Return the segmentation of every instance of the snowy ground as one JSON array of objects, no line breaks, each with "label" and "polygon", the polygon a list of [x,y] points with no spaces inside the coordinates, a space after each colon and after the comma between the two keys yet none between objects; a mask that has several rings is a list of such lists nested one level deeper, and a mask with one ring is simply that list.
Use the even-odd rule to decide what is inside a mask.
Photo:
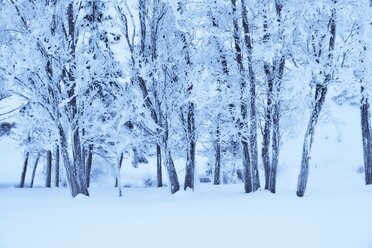
[{"label": "snowy ground", "polygon": [[167,189],[140,189],[136,188],[126,189],[124,198],[118,199],[113,188],[93,189],[91,198],[78,197],[78,199],[71,199],[67,190],[25,189],[0,190],[0,248],[40,247],[53,247],[57,248],[61,247],[239,247],[332,248],[349,248],[353,247],[364,248],[372,247],[372,233],[370,224],[372,220],[372,187],[356,186],[341,190],[329,190],[318,194],[314,193],[302,199],[297,198],[293,192],[282,192],[275,196],[263,191],[249,195],[242,193],[242,185],[232,185],[215,187],[211,185],[200,185],[196,192],[181,192],[175,195],[170,195]]},{"label": "snowy ground", "polygon": [[[22,157],[19,149],[15,142],[7,138],[0,138],[0,248],[99,247],[218,247],[339,248],[372,248],[372,186],[365,186],[363,176],[360,170],[362,163],[362,153],[358,109],[350,106],[339,107],[333,104],[327,110],[332,114],[328,121],[324,119],[317,131],[313,149],[308,187],[304,198],[297,198],[295,193],[301,153],[302,133],[295,134],[292,140],[286,141],[282,150],[278,178],[277,195],[262,191],[251,194],[243,194],[243,184],[215,186],[207,184],[197,184],[194,192],[179,192],[172,196],[167,188],[146,188],[140,187],[124,188],[124,197],[117,198],[117,191],[112,187],[113,181],[112,177],[105,183],[95,183],[90,198],[80,197],[71,199],[68,189],[45,188],[21,189],[13,187],[18,183],[22,166]],[[144,171],[133,170],[129,163],[128,168],[123,168],[123,182],[140,181],[136,176],[143,175]],[[40,166],[37,185],[43,184],[42,167]],[[182,164],[178,164],[182,182]],[[198,167],[203,166],[204,160],[198,160]],[[147,168],[155,168],[151,164]],[[149,170],[150,175],[155,170]]]}]

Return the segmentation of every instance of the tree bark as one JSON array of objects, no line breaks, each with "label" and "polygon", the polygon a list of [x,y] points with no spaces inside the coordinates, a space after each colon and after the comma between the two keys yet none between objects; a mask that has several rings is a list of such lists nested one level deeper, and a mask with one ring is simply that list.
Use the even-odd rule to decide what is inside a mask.
[{"label": "tree bark", "polygon": [[189,186],[189,188],[194,189],[195,166],[195,154],[196,150],[195,133],[195,118],[194,114],[195,108],[194,103],[190,102],[188,105],[187,118],[187,137],[188,141],[187,153],[187,157],[186,172],[185,177],[184,190],[186,190]]},{"label": "tree bark", "polygon": [[308,177],[309,166],[310,154],[314,136],[316,124],[317,124],[320,114],[322,108],[326,97],[327,90],[327,86],[320,84],[316,84],[316,95],[315,99],[316,99],[315,105],[312,111],[305,136],[303,146],[301,168],[298,180],[297,192],[297,196],[302,197],[304,194],[306,189]]},{"label": "tree bark", "polygon": [[240,107],[241,117],[239,131],[239,135],[241,140],[242,150],[242,162],[244,170],[244,184],[245,192],[249,193],[253,191],[252,169],[253,171],[252,164],[250,161],[250,152],[248,140],[246,137],[247,122],[248,108],[247,102],[245,98],[246,87],[246,83],[244,77],[244,70],[241,45],[241,40],[239,34],[239,26],[236,11],[236,0],[231,0],[233,9],[233,13],[234,17],[233,22],[234,30],[233,34],[235,51],[235,59],[239,69],[241,75],[240,82]]},{"label": "tree bark", "polygon": [[[280,141],[280,119],[281,107],[280,94],[284,71],[286,60],[285,54],[282,50],[280,58],[276,59],[273,64],[274,78],[274,83],[273,88],[274,94],[272,95],[273,99],[272,110],[273,110],[272,129],[273,127],[272,140],[272,159],[269,178],[269,183],[268,188],[272,193],[276,193],[276,185],[277,169],[279,161]],[[282,21],[281,17],[282,7],[283,9],[282,1],[278,0],[275,0],[276,13],[279,30],[279,38],[283,43],[283,31],[281,27],[281,23]]]},{"label": "tree bark", "polygon": [[[216,132],[215,149],[215,153],[214,176],[214,185],[218,185],[221,184],[221,126],[220,128],[221,122],[221,112],[219,112],[217,116],[216,125]],[[224,51],[223,47],[218,37],[213,35],[213,39],[215,40],[217,48],[219,55],[219,62],[221,63],[221,67],[223,72],[223,77],[220,76],[217,81],[218,101],[220,103],[222,102],[221,95],[222,89],[222,85],[226,83],[226,78],[229,74],[229,70],[227,60]],[[215,28],[219,28],[219,24],[217,19],[213,15],[213,10],[211,11],[212,19],[212,26]]]},{"label": "tree bark", "polygon": [[243,158],[244,178],[244,183],[245,193],[251,193],[253,190],[252,169],[250,165],[250,161],[249,148],[248,142],[244,140],[242,140]]},{"label": "tree bark", "polygon": [[365,170],[365,181],[366,185],[368,185],[372,184],[372,143],[371,130],[369,106],[369,100],[367,96],[366,95],[364,86],[361,86],[361,95],[362,95],[360,108],[361,120],[362,139],[363,145],[364,168]]},{"label": "tree bark", "polygon": [[265,64],[264,69],[265,73],[267,77],[267,96],[265,112],[265,117],[263,134],[263,138],[261,155],[264,167],[265,177],[265,189],[268,190],[269,188],[269,182],[271,166],[270,161],[270,141],[271,137],[272,115],[272,108],[273,86],[273,77],[272,73],[268,64]]},{"label": "tree bark", "polygon": [[274,103],[273,112],[273,125],[272,146],[272,160],[270,172],[269,177],[268,190],[273,193],[276,193],[276,185],[277,169],[279,160],[280,140],[280,106],[278,101],[275,105]]},{"label": "tree bark", "polygon": [[22,188],[24,187],[25,181],[27,170],[29,159],[30,154],[31,153],[27,152],[25,157],[24,164],[21,176],[20,185],[19,187]]},{"label": "tree bark", "polygon": [[215,156],[214,175],[214,185],[220,185],[221,183],[221,148],[220,129],[220,125],[219,120],[220,118],[218,114],[216,133],[215,150]]},{"label": "tree bark", "polygon": [[47,152],[47,157],[46,170],[45,187],[46,187],[50,188],[51,186],[52,163],[52,153],[49,149]]},{"label": "tree bark", "polygon": [[58,187],[59,187],[60,173],[60,150],[58,145],[56,145],[55,152],[55,186]]},{"label": "tree bark", "polygon": [[166,115],[164,118],[164,126],[163,143],[163,147],[165,154],[165,165],[167,169],[170,185],[172,195],[173,194],[180,190],[180,186],[176,170],[174,164],[170,149],[168,144],[169,140],[168,141],[169,135],[169,127]]},{"label": "tree bark", "polygon": [[32,175],[30,184],[30,188],[33,188],[34,181],[35,177],[38,164],[40,157],[41,156],[37,156],[36,160],[33,167]]},{"label": "tree bark", "polygon": [[88,154],[86,164],[86,170],[87,184],[88,189],[90,186],[91,173],[93,160],[93,144],[89,144],[88,149]]},{"label": "tree bark", "polygon": [[166,156],[166,165],[169,176],[169,180],[171,185],[171,193],[173,194],[179,191],[180,186],[178,180],[177,174],[172,157],[171,152],[169,149],[170,148],[165,148]]},{"label": "tree bark", "polygon": [[118,160],[117,167],[117,184],[119,197],[122,197],[122,191],[121,174],[121,170],[123,158],[123,153],[121,153]]},{"label": "tree bark", "polygon": [[89,196],[89,193],[86,182],[86,177],[85,172],[83,167],[83,173],[81,173],[81,169],[80,169],[76,167],[80,165],[75,162],[71,161],[69,156],[68,145],[66,137],[65,132],[61,126],[60,124],[59,126],[60,142],[60,148],[65,168],[67,180],[69,185],[72,197],[76,197],[78,194],[82,194],[88,196]]},{"label": "tree bark", "polygon": [[250,156],[250,161],[252,170],[253,182],[253,192],[260,188],[260,184],[258,166],[257,129],[256,99],[256,82],[253,67],[253,60],[252,56],[253,50],[250,34],[249,25],[245,0],[241,0],[242,14],[242,25],[244,33],[244,39],[247,52],[248,68],[250,87],[249,85],[250,113],[250,123],[249,134]]},{"label": "tree bark", "polygon": [[156,144],[157,163],[157,187],[161,187],[163,186],[162,179],[162,163],[161,150],[161,146],[158,144]]}]

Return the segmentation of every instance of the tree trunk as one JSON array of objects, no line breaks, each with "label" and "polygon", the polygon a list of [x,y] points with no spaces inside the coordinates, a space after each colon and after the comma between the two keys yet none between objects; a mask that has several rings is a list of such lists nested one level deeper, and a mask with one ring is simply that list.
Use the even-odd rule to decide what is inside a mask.
[{"label": "tree trunk", "polygon": [[180,185],[179,185],[177,173],[175,168],[174,163],[172,158],[170,149],[166,148],[165,147],[166,159],[166,167],[169,175],[169,179],[171,186],[171,193],[173,194],[179,191]]},{"label": "tree trunk", "polygon": [[49,149],[47,152],[47,157],[46,170],[45,187],[46,187],[50,188],[51,186],[52,163],[52,153]]},{"label": "tree trunk", "polygon": [[273,100],[274,100],[272,108],[273,110],[272,129],[273,127],[272,140],[272,159],[269,178],[269,183],[268,188],[272,193],[276,193],[276,185],[277,169],[279,161],[280,141],[280,114],[281,110],[280,99],[280,93],[284,70],[285,64],[285,58],[283,55],[278,62],[277,60],[274,64],[275,76],[275,81],[274,88],[275,94]]},{"label": "tree trunk", "polygon": [[250,87],[249,86],[250,112],[250,125],[249,134],[250,156],[250,161],[253,174],[252,173],[253,179],[253,192],[260,188],[260,184],[258,167],[257,134],[257,125],[256,102],[256,85],[254,72],[253,67],[253,60],[252,56],[253,50],[250,34],[249,25],[245,0],[241,0],[242,14],[242,25],[244,33],[244,39],[247,52],[248,67]]},{"label": "tree trunk", "polygon": [[244,170],[244,184],[245,192],[249,193],[253,191],[252,168],[252,164],[250,161],[250,152],[249,145],[248,141],[246,137],[247,121],[248,109],[247,102],[245,98],[246,87],[246,83],[244,77],[244,70],[241,45],[241,40],[239,35],[240,31],[236,11],[237,11],[236,0],[231,0],[232,5],[233,9],[233,15],[234,17],[233,22],[234,30],[233,34],[235,51],[235,59],[239,69],[241,75],[240,80],[240,107],[241,117],[239,131],[239,135],[241,140],[242,150],[242,162]]},{"label": "tree trunk", "polygon": [[86,170],[87,184],[88,189],[90,186],[91,172],[92,168],[93,156],[93,144],[89,144],[88,149],[88,154],[86,164]]},{"label": "tree trunk", "polygon": [[304,195],[306,188],[308,178],[309,164],[311,149],[312,144],[316,125],[318,121],[320,114],[322,108],[326,97],[327,90],[327,86],[320,84],[316,84],[316,92],[315,96],[316,102],[311,114],[304,140],[303,147],[302,155],[301,168],[298,180],[297,192],[297,196],[301,197]]},{"label": "tree trunk", "polygon": [[161,151],[161,147],[158,143],[156,146],[157,162],[157,187],[161,187],[163,186],[162,179],[162,162]]},{"label": "tree trunk", "polygon": [[121,153],[118,160],[117,167],[117,184],[119,197],[123,196],[122,195],[122,191],[121,174],[121,170],[123,158],[123,153]]},{"label": "tree trunk", "polygon": [[55,186],[58,187],[59,187],[60,173],[60,150],[58,144],[55,149]]},{"label": "tree trunk", "polygon": [[[304,140],[303,149],[302,155],[301,168],[298,181],[297,192],[297,196],[302,197],[304,195],[306,188],[308,176],[310,155],[311,153],[311,148],[315,131],[315,128],[326,97],[329,82],[332,80],[332,72],[328,71],[325,77],[324,82],[320,84],[316,82],[315,97],[315,102],[310,118]],[[328,60],[325,66],[326,70],[332,70],[331,68],[333,64],[333,53],[335,44],[336,32],[336,9],[334,5],[332,10],[332,14],[330,18],[329,25],[330,38],[329,39],[329,49]],[[337,0],[333,0],[333,4],[336,4]]]},{"label": "tree trunk", "polygon": [[366,185],[372,184],[372,143],[370,118],[369,107],[369,100],[367,96],[366,95],[365,90],[363,86],[361,86],[361,95],[362,95],[360,108],[361,118],[362,139],[363,143],[364,168],[365,170],[365,181]]},{"label": "tree trunk", "polygon": [[34,180],[38,164],[40,157],[39,155],[36,159],[36,161],[35,161],[32,173],[31,181],[30,184],[30,188],[33,188]]},{"label": "tree trunk", "polygon": [[278,102],[274,104],[273,109],[273,124],[272,145],[272,160],[270,172],[269,177],[268,190],[273,193],[276,193],[276,185],[277,169],[279,160],[280,138],[280,105],[278,100],[277,99]]},{"label": "tree trunk", "polygon": [[168,143],[169,133],[169,129],[168,131],[169,126],[167,120],[167,116],[165,116],[165,130],[163,134],[163,145],[165,156],[165,166],[167,170],[170,184],[171,193],[173,194],[180,190],[180,186],[177,174],[172,157],[170,149]]},{"label": "tree trunk", "polygon": [[[82,157],[82,151],[80,135],[78,103],[77,95],[75,91],[77,86],[75,77],[76,63],[76,48],[74,3],[70,2],[67,9],[67,19],[68,27],[66,35],[66,39],[68,40],[68,45],[69,53],[71,56],[71,61],[69,61],[68,65],[63,68],[63,78],[67,87],[67,91],[69,99],[68,105],[68,114],[71,119],[71,123],[69,125],[70,132],[65,132],[61,124],[59,126],[61,151],[66,170],[67,178],[70,185],[71,194],[74,197],[80,193],[89,196],[88,188],[87,186],[86,171]],[[69,146],[66,136],[68,133],[71,139],[72,159],[70,159],[68,150]]]},{"label": "tree trunk", "polygon": [[220,124],[219,120],[220,118],[219,116],[221,115],[218,115],[217,122],[216,136],[215,147],[215,156],[214,175],[214,185],[220,185],[221,183],[221,148],[220,129]]},{"label": "tree trunk", "polygon": [[[215,154],[214,177],[214,185],[218,185],[221,184],[221,127],[220,129],[221,121],[221,112],[219,112],[217,116],[216,125],[216,131],[215,150]],[[222,102],[221,95],[222,89],[221,85],[226,83],[226,78],[229,74],[228,62],[224,53],[224,49],[218,37],[213,35],[213,39],[215,40],[217,48],[219,55],[219,62],[221,63],[221,67],[223,72],[223,77],[219,77],[217,81],[218,85],[217,87],[218,95],[218,102],[220,103]],[[217,18],[214,17],[212,12],[212,26],[215,28],[219,28],[219,24]],[[230,109],[230,104],[229,107]]]},{"label": "tree trunk", "polygon": [[83,167],[83,173],[81,173],[81,169],[80,169],[76,166],[81,166],[81,164],[79,165],[76,161],[72,162],[71,161],[69,155],[68,149],[68,145],[64,130],[61,126],[59,126],[60,140],[60,148],[65,168],[67,180],[69,185],[72,197],[76,197],[78,194],[82,194],[88,196],[89,196],[89,193],[86,182],[86,177],[85,172]]},{"label": "tree trunk", "polygon": [[244,177],[244,184],[245,192],[247,193],[251,193],[253,190],[252,170],[252,169],[250,165],[249,148],[248,142],[244,140],[242,140],[243,159]]},{"label": "tree trunk", "polygon": [[272,117],[272,109],[273,81],[273,77],[272,73],[268,64],[265,64],[264,69],[265,73],[267,77],[267,99],[265,113],[265,120],[263,134],[263,138],[261,155],[263,164],[264,165],[265,179],[265,189],[268,190],[269,188],[269,182],[271,166],[270,163],[270,157],[269,153],[271,133]]},{"label": "tree trunk", "polygon": [[185,190],[189,187],[190,189],[194,189],[195,159],[195,148],[196,144],[195,139],[195,118],[194,114],[195,108],[194,103],[190,102],[188,105],[187,122],[187,138],[188,140],[187,157],[186,172],[185,177],[184,190]]},{"label": "tree trunk", "polygon": [[22,188],[24,187],[25,181],[27,170],[29,159],[30,154],[31,153],[27,152],[25,157],[24,164],[21,176],[20,185],[19,187]]}]

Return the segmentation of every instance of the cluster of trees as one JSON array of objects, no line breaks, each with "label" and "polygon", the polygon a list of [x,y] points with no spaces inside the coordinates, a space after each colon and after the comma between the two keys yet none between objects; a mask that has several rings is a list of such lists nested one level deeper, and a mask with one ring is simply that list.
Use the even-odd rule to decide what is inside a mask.
[{"label": "cluster of trees", "polygon": [[[88,195],[93,156],[102,156],[114,166],[121,196],[120,171],[124,156],[134,156],[134,164],[146,161],[145,154],[155,154],[157,163],[157,187],[163,186],[163,167],[168,175],[171,194],[180,190],[179,178],[173,161],[175,156],[186,158],[184,188],[194,188],[195,172],[195,157],[197,148],[213,160],[209,173],[214,184],[222,184],[224,169],[240,160],[238,175],[244,182],[244,188],[247,193],[263,188],[275,193],[280,149],[294,121],[303,124],[304,113],[309,115],[304,140],[297,195],[301,197],[305,194],[312,143],[317,123],[330,87],[336,87],[342,99],[359,98],[360,104],[366,183],[372,184],[372,145],[369,98],[372,92],[371,69],[372,25],[370,21],[372,2],[347,0],[313,0],[302,3],[290,0],[201,0],[196,2],[187,0],[90,0],[76,1],[46,0],[2,0],[0,4],[1,21],[0,28],[0,81],[9,92],[20,97],[24,103],[19,110],[16,135],[25,149],[25,162],[21,182],[23,186],[30,157],[35,157],[34,174],[40,155],[47,154],[46,186],[50,187],[53,163],[56,170],[56,187],[59,182],[59,164],[61,159],[72,197],[81,194]],[[259,169],[262,162],[265,184],[261,185]]]}]

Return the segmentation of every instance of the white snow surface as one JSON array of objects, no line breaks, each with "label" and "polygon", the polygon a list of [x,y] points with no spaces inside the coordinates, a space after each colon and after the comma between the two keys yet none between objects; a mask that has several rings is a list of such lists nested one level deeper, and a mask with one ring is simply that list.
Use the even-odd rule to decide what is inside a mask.
[{"label": "white snow surface", "polygon": [[372,247],[371,229],[370,224],[372,219],[371,202],[372,187],[356,186],[341,190],[327,190],[321,193],[314,193],[302,199],[297,198],[293,192],[282,192],[276,195],[265,192],[259,192],[251,194],[243,194],[241,185],[226,185],[222,186],[202,185],[194,192],[180,192],[171,196],[166,188],[158,189],[126,188],[124,198],[117,198],[116,191],[111,188],[97,188],[92,190],[90,198],[84,197],[70,198],[68,191],[59,189],[9,189],[0,191],[0,248],[40,247],[56,247],[191,247],[276,247],[329,248]]},{"label": "white snow surface", "polygon": [[[91,198],[79,196],[72,200],[68,188],[41,189],[43,183],[42,166],[39,167],[37,187],[20,189],[14,187],[19,181],[22,165],[22,156],[21,151],[14,141],[8,138],[0,139],[0,248],[29,248],[120,247],[217,247],[340,248],[372,248],[372,186],[364,186],[364,174],[359,172],[362,165],[362,150],[358,107],[342,106],[331,104],[327,108],[316,134],[313,148],[308,185],[305,197],[299,199],[295,194],[301,156],[301,149],[304,129],[295,135],[292,139],[283,143],[278,176],[277,195],[263,191],[245,195],[242,184],[214,186],[209,184],[197,184],[194,192],[190,191],[181,191],[171,196],[168,188],[145,188],[139,184],[131,188],[123,188],[123,198],[118,197],[111,177],[106,181],[96,181],[90,190]],[[140,174],[129,163],[123,168],[122,183],[140,181],[139,174],[143,176],[146,167],[149,175],[155,175],[155,166],[152,158],[149,165],[140,168]],[[184,166],[184,161],[176,161],[180,181],[183,181],[182,170]],[[198,158],[199,172],[206,162],[206,158]],[[261,171],[261,184],[263,184],[263,172]]]}]

